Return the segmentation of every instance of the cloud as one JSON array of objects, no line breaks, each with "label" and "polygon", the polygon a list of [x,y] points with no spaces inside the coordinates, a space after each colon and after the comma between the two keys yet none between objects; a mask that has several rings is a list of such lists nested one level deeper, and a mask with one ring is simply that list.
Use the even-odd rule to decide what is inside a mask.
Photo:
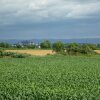
[{"label": "cloud", "polygon": [[4,25],[16,23],[21,23],[34,22],[49,21],[56,20],[69,19],[73,19],[88,18],[97,17],[99,16],[100,8],[100,1],[98,0],[83,0],[85,1],[79,0],[0,0],[0,24]]}]

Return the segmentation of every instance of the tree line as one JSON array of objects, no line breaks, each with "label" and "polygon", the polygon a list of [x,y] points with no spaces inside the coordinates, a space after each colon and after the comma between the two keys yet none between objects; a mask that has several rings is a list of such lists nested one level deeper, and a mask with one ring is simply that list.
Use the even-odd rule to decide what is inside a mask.
[{"label": "tree line", "polygon": [[74,55],[81,54],[90,54],[94,53],[94,50],[99,49],[100,49],[100,44],[88,44],[82,43],[84,44],[80,43],[64,43],[60,41],[58,41],[54,43],[52,43],[48,40],[44,40],[44,41],[39,44],[40,45],[33,44],[29,44],[25,42],[23,42],[20,44],[10,45],[12,44],[2,42],[1,44],[0,42],[0,48],[3,49],[10,49],[8,48],[19,49],[19,48],[23,49],[21,48],[25,49],[25,48],[29,49],[33,49],[37,48],[42,49],[51,49],[56,52],[58,53]]}]

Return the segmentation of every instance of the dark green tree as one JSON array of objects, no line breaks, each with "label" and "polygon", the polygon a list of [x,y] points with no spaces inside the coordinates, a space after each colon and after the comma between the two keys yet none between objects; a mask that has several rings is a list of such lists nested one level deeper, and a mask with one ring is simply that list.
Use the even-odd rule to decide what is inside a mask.
[{"label": "dark green tree", "polygon": [[43,49],[47,49],[51,48],[51,42],[48,40],[46,40],[41,43],[40,44],[41,48]]},{"label": "dark green tree", "polygon": [[57,52],[61,52],[64,51],[64,43],[63,43],[60,41],[59,41],[53,44],[53,50]]},{"label": "dark green tree", "polygon": [[36,46],[34,45],[27,45],[26,47],[30,49],[35,49]]},{"label": "dark green tree", "polygon": [[97,47],[96,44],[87,44],[92,50],[96,50]]},{"label": "dark green tree", "polygon": [[93,49],[92,49],[87,45],[89,44],[83,44],[80,49],[80,52],[84,54],[92,54],[93,53]]},{"label": "dark green tree", "polygon": [[67,49],[68,54],[75,54],[79,53],[79,44],[77,43],[72,43],[68,45],[66,49]]},{"label": "dark green tree", "polygon": [[22,46],[20,44],[16,44],[16,48],[22,48]]},{"label": "dark green tree", "polygon": [[1,42],[0,45],[0,47],[5,48],[10,48],[11,46],[11,44],[3,42]]}]

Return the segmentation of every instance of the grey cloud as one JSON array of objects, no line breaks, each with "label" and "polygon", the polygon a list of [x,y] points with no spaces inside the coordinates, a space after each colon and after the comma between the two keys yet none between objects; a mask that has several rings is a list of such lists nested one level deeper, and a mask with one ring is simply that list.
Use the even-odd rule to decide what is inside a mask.
[{"label": "grey cloud", "polygon": [[47,0],[16,0],[0,0],[0,24],[8,24],[22,22],[29,22],[27,21],[35,22],[39,22],[47,20],[52,20],[74,18],[84,18],[96,16],[99,16],[100,8],[100,1],[98,0]]}]

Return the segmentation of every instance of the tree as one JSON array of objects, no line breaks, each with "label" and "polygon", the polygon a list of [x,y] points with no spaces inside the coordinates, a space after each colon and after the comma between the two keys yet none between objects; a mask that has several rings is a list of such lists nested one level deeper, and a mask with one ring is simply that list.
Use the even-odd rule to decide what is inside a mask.
[{"label": "tree", "polygon": [[96,44],[87,44],[92,50],[96,50],[97,47]]},{"label": "tree", "polygon": [[77,43],[72,43],[67,46],[67,50],[68,54],[75,54],[79,53],[79,44]]},{"label": "tree", "polygon": [[4,56],[4,49],[0,48],[0,58]]},{"label": "tree", "polygon": [[35,49],[36,46],[34,45],[27,45],[27,48],[31,49]]},{"label": "tree", "polygon": [[3,42],[1,42],[0,45],[0,47],[6,48],[10,48],[11,46],[11,44]]},{"label": "tree", "polygon": [[92,49],[87,45],[89,44],[83,44],[81,47],[81,51],[80,52],[84,54],[89,54],[93,53],[93,49]]},{"label": "tree", "polygon": [[76,43],[72,43],[68,45],[66,49],[69,55],[70,54],[74,55],[79,54],[91,54],[95,52],[93,50],[95,49],[95,45],[89,44],[80,44]]},{"label": "tree", "polygon": [[57,52],[61,52],[64,51],[64,44],[60,41],[59,41],[53,44],[53,50]]},{"label": "tree", "polygon": [[47,40],[46,40],[41,43],[40,44],[41,48],[46,49],[51,48],[51,42]]},{"label": "tree", "polygon": [[22,46],[20,44],[16,44],[16,48],[22,48]]}]

